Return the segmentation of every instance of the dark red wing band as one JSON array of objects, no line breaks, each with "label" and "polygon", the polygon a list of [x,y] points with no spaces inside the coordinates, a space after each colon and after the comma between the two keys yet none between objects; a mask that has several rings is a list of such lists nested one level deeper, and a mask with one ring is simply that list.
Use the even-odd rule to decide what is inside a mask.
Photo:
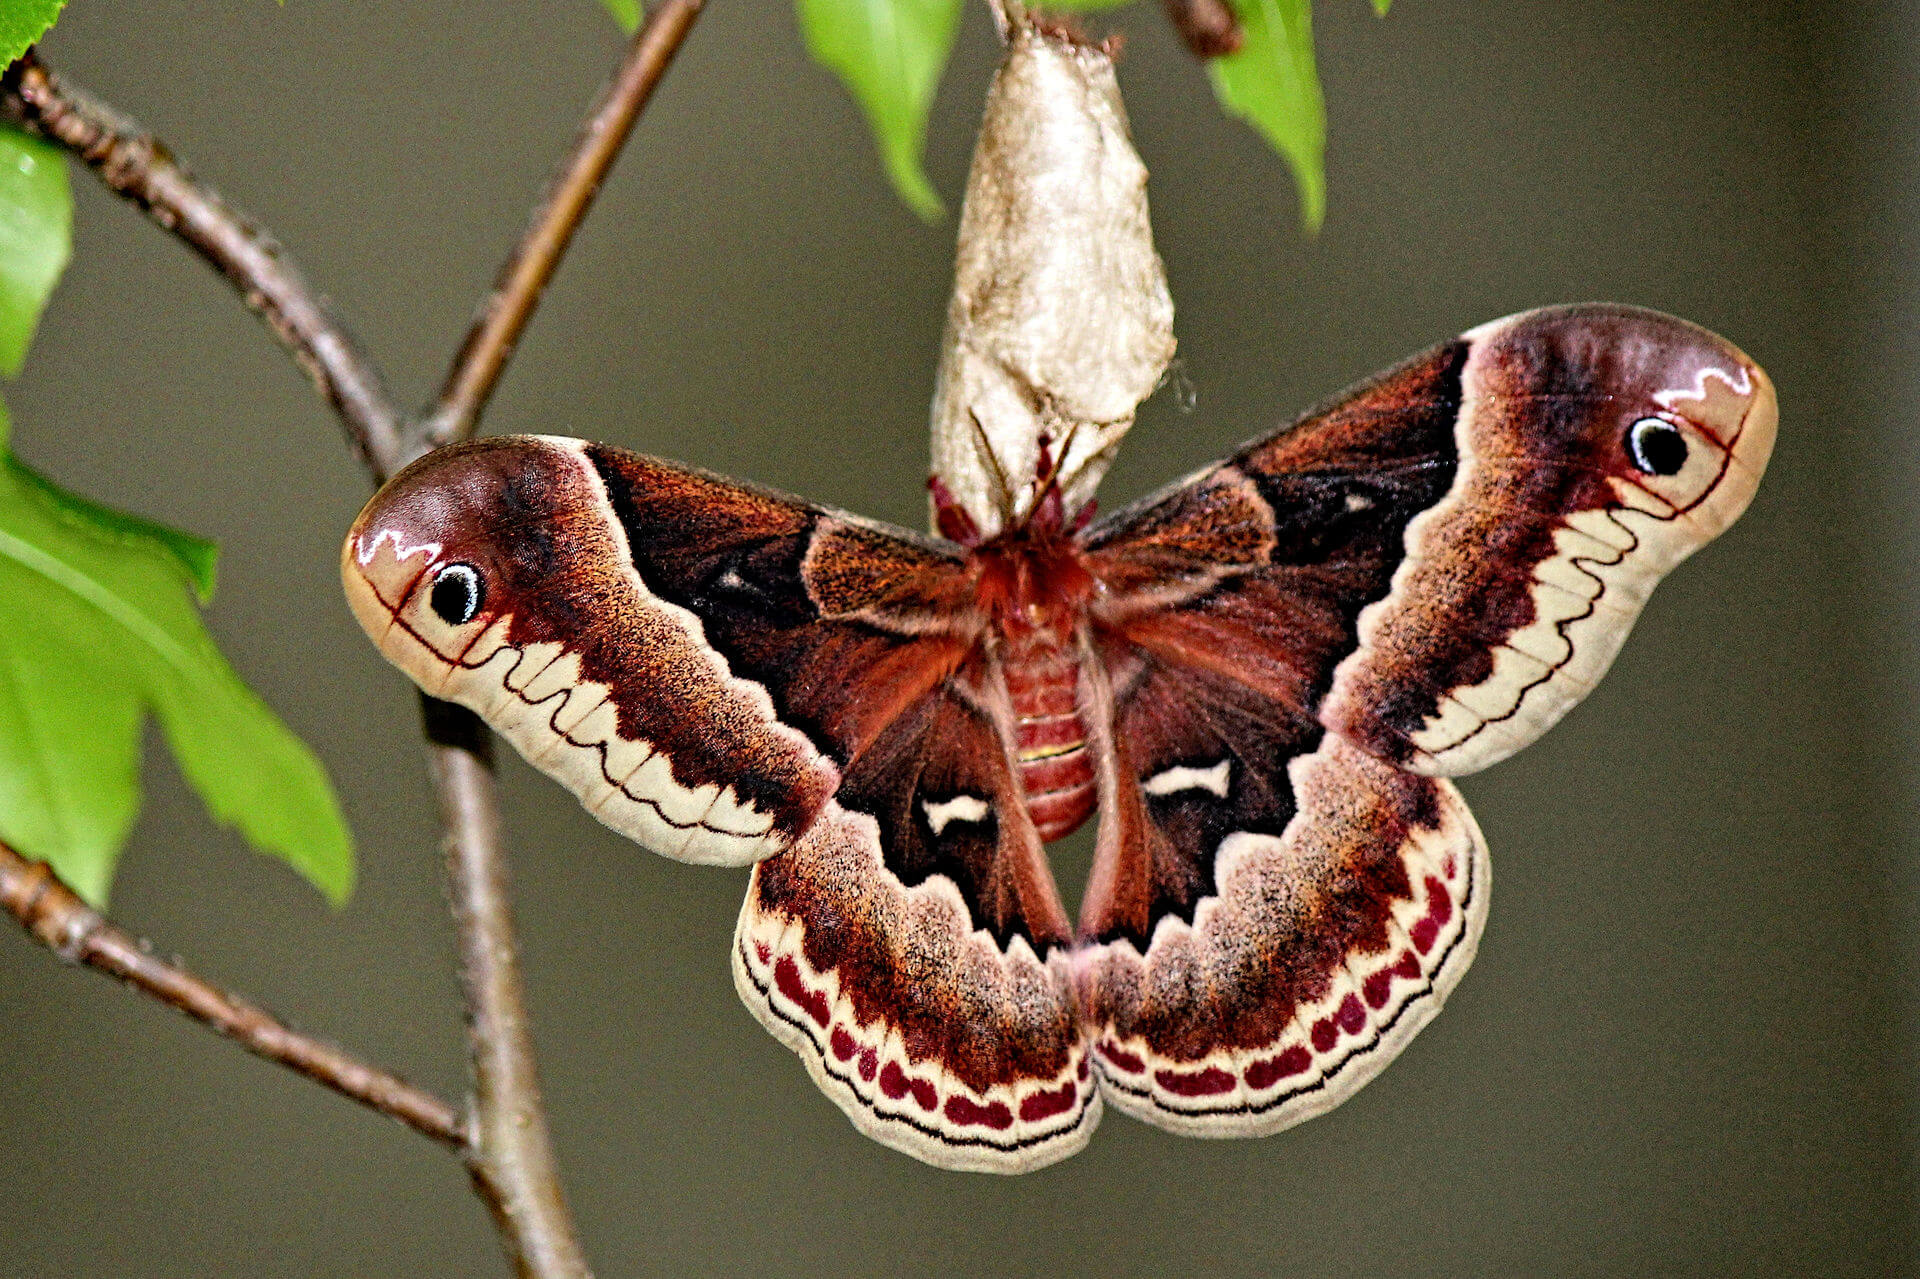
[{"label": "dark red wing band", "polygon": [[[735,939],[734,968],[739,994],[768,1030],[800,1056],[817,1082],[867,1135],[942,1167],[1014,1173],[1053,1162],[1082,1148],[1099,1117],[1099,1104],[1071,991],[1066,949],[1036,949],[1021,931],[1004,945],[982,927],[951,878],[935,873],[909,886],[889,868],[877,821],[833,804],[794,849],[757,865]],[[1040,857],[1036,841],[1004,852],[1010,862]],[[1002,830],[1002,841],[1031,839],[1027,832]]]},{"label": "dark red wing band", "polygon": [[1295,818],[1279,834],[1236,831],[1218,842],[1206,894],[1188,916],[1162,914],[1144,945],[1129,937],[1088,945],[1074,956],[1080,995],[1106,1100],[1132,1115],[1177,1131],[1220,1136],[1258,1136],[1331,1109],[1379,1072],[1433,1015],[1472,958],[1486,914],[1488,866],[1479,831],[1451,784],[1398,772],[1330,735],[1289,769]]}]

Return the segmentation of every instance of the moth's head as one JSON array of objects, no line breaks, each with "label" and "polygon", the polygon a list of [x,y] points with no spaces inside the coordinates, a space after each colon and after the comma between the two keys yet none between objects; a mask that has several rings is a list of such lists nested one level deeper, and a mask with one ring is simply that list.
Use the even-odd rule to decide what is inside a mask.
[{"label": "moth's head", "polygon": [[[1531,414],[1532,430],[1578,433],[1583,439],[1554,445],[1606,479],[1617,503],[1663,518],[1682,518],[1704,539],[1725,530],[1748,506],[1767,464],[1776,433],[1778,411],[1775,390],[1764,371],[1732,343],[1705,329],[1661,313],[1616,305],[1583,305],[1530,312],[1491,324],[1467,336],[1475,345],[1467,381],[1504,391],[1515,403],[1553,406]],[[1529,443],[1524,430],[1515,430],[1514,447],[1526,452]]]},{"label": "moth's head", "polygon": [[343,585],[352,611],[378,648],[430,693],[438,693],[457,668],[479,666],[504,643],[515,600],[527,587],[529,547],[537,552],[557,469],[567,465],[560,447],[531,437],[504,437],[443,450],[418,461],[390,480],[364,507],[344,541],[341,564]]}]

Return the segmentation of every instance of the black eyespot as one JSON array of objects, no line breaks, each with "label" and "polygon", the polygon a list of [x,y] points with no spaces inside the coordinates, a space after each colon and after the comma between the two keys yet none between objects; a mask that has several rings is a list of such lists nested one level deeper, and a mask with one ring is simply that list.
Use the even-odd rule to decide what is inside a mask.
[{"label": "black eyespot", "polygon": [[1662,476],[1678,474],[1688,459],[1688,445],[1680,430],[1665,420],[1655,417],[1646,417],[1635,421],[1629,428],[1627,441],[1629,453],[1636,467],[1645,473]]},{"label": "black eyespot", "polygon": [[447,624],[457,626],[469,622],[479,613],[484,597],[483,582],[475,569],[465,563],[452,563],[440,569],[431,588],[429,602],[433,612]]}]

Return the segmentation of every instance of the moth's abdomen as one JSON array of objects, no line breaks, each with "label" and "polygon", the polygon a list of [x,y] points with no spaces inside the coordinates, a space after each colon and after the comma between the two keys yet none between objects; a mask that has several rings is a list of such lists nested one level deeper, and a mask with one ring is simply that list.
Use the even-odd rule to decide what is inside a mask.
[{"label": "moth's abdomen", "polygon": [[1032,820],[1042,841],[1058,840],[1078,828],[1096,806],[1094,773],[1077,698],[1078,667],[1067,648],[1050,644],[1014,647],[1007,655],[1005,678],[1015,718],[1014,738],[1017,772]]}]

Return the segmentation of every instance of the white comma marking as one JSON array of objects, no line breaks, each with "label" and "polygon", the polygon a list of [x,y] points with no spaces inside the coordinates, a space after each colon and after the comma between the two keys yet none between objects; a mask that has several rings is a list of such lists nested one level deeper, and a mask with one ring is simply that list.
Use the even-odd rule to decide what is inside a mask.
[{"label": "white comma marking", "polygon": [[1206,769],[1183,766],[1172,767],[1145,780],[1142,787],[1147,795],[1163,796],[1191,789],[1205,790],[1222,799],[1226,798],[1229,788],[1231,761],[1224,759]]},{"label": "white comma marking", "polygon": [[990,804],[978,797],[962,794],[944,801],[932,802],[922,799],[922,806],[933,834],[939,836],[948,824],[956,820],[971,823],[983,821],[991,812]]}]

